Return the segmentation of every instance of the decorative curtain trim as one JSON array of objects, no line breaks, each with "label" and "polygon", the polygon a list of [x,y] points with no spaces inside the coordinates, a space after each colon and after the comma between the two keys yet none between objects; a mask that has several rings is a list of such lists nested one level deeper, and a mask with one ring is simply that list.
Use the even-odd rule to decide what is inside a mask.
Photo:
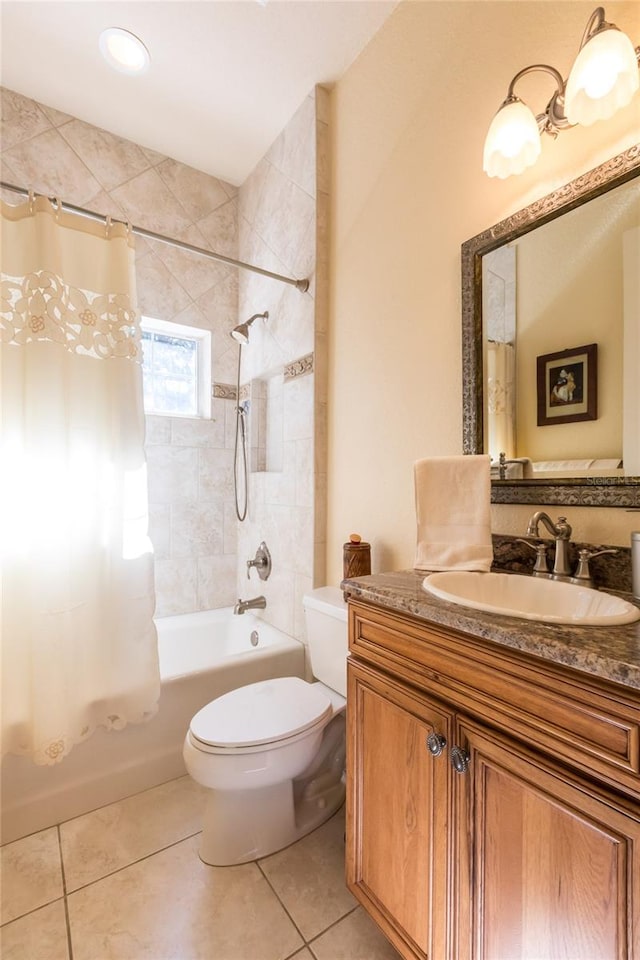
[{"label": "decorative curtain trim", "polygon": [[141,336],[136,313],[128,294],[98,294],[71,286],[56,274],[45,271],[37,271],[25,277],[10,277],[2,275],[1,294],[0,330],[2,342],[20,344],[40,340],[56,341],[70,352],[105,359],[113,357],[127,358],[141,364]]}]

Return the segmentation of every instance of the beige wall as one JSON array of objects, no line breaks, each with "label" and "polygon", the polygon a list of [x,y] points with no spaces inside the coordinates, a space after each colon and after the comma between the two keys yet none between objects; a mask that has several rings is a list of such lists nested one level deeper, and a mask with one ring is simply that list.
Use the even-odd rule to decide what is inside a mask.
[{"label": "beige wall", "polygon": [[[579,208],[551,223],[522,237],[517,244],[517,348],[516,352],[517,416],[517,455],[539,460],[622,457],[623,341],[623,236],[640,222],[640,182],[634,181]],[[537,427],[536,357],[591,343],[598,344],[597,419],[570,424],[554,424]]]},{"label": "beige wall", "polygon": [[[539,61],[551,63],[566,74],[593,3],[412,2],[404,0],[332,92],[333,155],[329,369],[327,581],[339,582],[342,571],[342,543],[353,529],[372,542],[373,571],[411,567],[414,558],[415,536],[413,462],[420,457],[461,453],[460,245],[464,240],[639,141],[638,100],[607,122],[566,132],[555,142],[545,137],[542,157],[533,169],[503,182],[487,178],[482,170],[482,146],[489,121],[504,98],[509,80],[522,66]],[[630,530],[640,526],[640,514],[594,508],[568,512],[578,537],[628,545]],[[640,36],[640,7],[634,3],[608,3],[606,15],[636,39]],[[529,507],[493,507],[494,532],[521,532]],[[551,96],[550,81],[541,74],[526,78],[519,92],[539,111]]]}]

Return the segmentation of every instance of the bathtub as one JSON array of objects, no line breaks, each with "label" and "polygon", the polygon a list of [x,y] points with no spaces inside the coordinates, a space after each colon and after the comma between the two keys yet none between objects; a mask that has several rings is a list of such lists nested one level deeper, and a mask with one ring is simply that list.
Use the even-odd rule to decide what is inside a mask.
[{"label": "bathtub", "polygon": [[184,774],[182,745],[191,717],[210,700],[244,684],[280,676],[305,676],[304,645],[250,613],[235,617],[231,608],[215,610],[156,619],[161,677],[161,693],[158,714],[146,724],[130,725],[121,731],[98,730],[86,742],[76,745],[65,760],[53,767],[38,767],[25,757],[6,756],[2,763],[2,843],[6,842],[68,819]]}]

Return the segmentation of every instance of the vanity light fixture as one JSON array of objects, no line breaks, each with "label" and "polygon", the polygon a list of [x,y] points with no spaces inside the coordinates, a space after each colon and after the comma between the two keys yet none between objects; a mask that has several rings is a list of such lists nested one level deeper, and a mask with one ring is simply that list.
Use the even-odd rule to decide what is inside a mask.
[{"label": "vanity light fixture", "polygon": [[149,52],[144,44],[139,38],[129,31],[118,27],[111,27],[102,31],[99,38],[99,45],[101,53],[109,65],[120,72],[132,75],[140,74],[147,70],[150,62]]},{"label": "vanity light fixture", "polygon": [[[604,8],[599,6],[592,14],[585,29],[578,54],[566,82],[554,67],[544,64],[536,64],[523,68],[511,80],[505,100],[492,120],[484,145],[483,169],[489,176],[502,178],[520,173],[535,163],[541,151],[540,133],[544,132],[556,138],[560,131],[579,124],[589,125],[600,119],[606,119],[628,103],[640,86],[638,67],[640,47],[634,48],[628,36],[606,20]],[[556,84],[556,90],[543,112],[537,115],[514,93],[515,84],[525,75],[538,70],[552,76]]]}]

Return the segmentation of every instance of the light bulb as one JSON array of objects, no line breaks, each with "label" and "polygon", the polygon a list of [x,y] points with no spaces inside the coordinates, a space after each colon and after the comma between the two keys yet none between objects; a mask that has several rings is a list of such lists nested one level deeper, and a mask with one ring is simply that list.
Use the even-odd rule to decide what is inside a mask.
[{"label": "light bulb", "polygon": [[595,34],[580,50],[567,80],[565,99],[565,112],[570,124],[590,125],[600,119],[606,119],[629,102],[640,85],[636,54],[630,39],[616,28],[610,27]]},{"label": "light bulb", "polygon": [[541,151],[540,136],[537,121],[531,110],[518,98],[504,104],[494,117],[488,131],[484,147],[483,168],[488,175],[503,179],[513,174],[518,174],[535,163]]}]

